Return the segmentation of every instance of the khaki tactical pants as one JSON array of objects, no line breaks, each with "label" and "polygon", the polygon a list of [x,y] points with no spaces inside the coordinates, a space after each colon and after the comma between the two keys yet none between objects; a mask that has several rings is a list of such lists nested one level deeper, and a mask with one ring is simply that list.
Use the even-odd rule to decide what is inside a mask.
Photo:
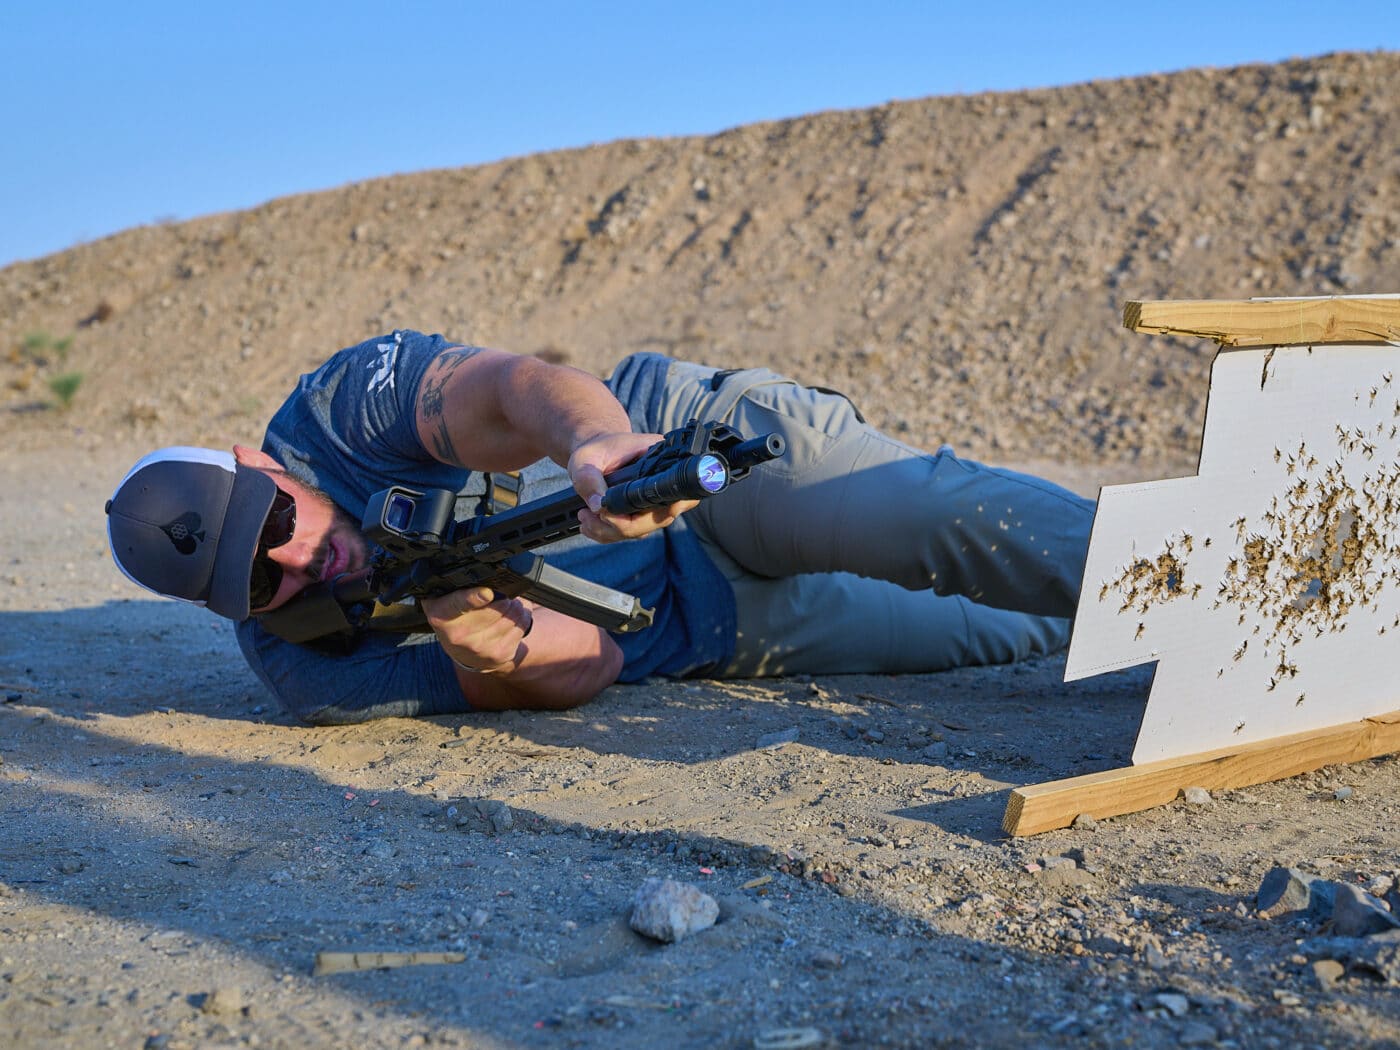
[{"label": "khaki tactical pants", "polygon": [[1087,549],[1094,503],[1046,481],[956,458],[948,447],[931,454],[900,443],[866,424],[849,400],[833,392],[809,389],[762,368],[729,373],[674,361],[652,430],[663,433],[693,419],[726,421],[748,437],[777,431],[787,444],[785,457],[756,468],[749,478],[687,514],[689,523],[734,588],[738,618],[738,648],[725,676],[791,673],[914,672],[1008,661],[1057,650],[1067,643]]}]

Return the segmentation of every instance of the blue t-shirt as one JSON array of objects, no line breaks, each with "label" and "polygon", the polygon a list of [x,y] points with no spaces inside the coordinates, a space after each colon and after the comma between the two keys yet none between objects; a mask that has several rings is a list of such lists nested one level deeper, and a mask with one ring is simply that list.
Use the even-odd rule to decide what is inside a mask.
[{"label": "blue t-shirt", "polygon": [[[392,485],[458,491],[457,517],[473,514],[484,483],[478,474],[433,460],[416,433],[415,408],[420,383],[431,362],[443,350],[460,344],[410,331],[400,331],[340,351],[313,373],[306,375],[270,422],[262,447],[296,477],[321,489],[356,521],[372,495]],[[651,675],[703,675],[730,662],[736,641],[733,592],[682,516],[673,526],[639,540],[597,545],[579,536],[538,551],[553,567],[635,595],[656,613],[652,627],[613,637],[625,655],[620,681],[633,682]],[[253,617],[237,625],[239,645],[253,670],[291,712],[309,723],[344,723],[391,716],[409,717],[467,711],[451,662],[430,632],[408,636],[366,632],[348,653],[292,644],[269,633]],[[619,365],[616,389],[637,430],[649,429],[668,358],[638,354]],[[568,486],[567,474],[548,461],[524,472],[523,502]]]}]

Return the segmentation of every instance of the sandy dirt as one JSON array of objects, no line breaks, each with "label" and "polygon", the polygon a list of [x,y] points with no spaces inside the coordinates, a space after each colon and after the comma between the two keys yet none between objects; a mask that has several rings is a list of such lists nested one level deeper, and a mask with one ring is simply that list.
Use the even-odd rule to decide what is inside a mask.
[{"label": "sandy dirt", "polygon": [[[13,455],[0,473],[7,492],[45,495],[5,501],[6,566],[0,589],[5,656],[0,728],[0,881],[0,1029],[16,1047],[244,1046],[683,1047],[815,1046],[1210,1045],[1262,1047],[1393,1045],[1400,1014],[1393,987],[1360,972],[1324,987],[1297,943],[1317,928],[1253,915],[1254,891],[1275,863],[1361,883],[1398,868],[1393,830],[1400,760],[1379,760],[1066,831],[1009,840],[999,828],[1010,787],[1126,764],[1151,675],[1148,668],[1063,685],[1061,659],[927,676],[858,676],[617,686],[575,712],[387,721],[349,728],[301,728],[282,715],[240,661],[229,626],[195,609],[149,598],[109,568],[100,519],[93,514],[133,449]],[[721,921],[675,945],[657,945],[627,928],[631,896],[652,875],[695,884],[720,902]],[[459,952],[456,963],[312,976],[317,952]],[[764,749],[765,738],[795,730],[794,742]]]},{"label": "sandy dirt", "polygon": [[[850,676],[616,686],[581,709],[306,728],[285,717],[240,660],[229,624],[136,589],[109,562],[101,506],[131,462],[157,444],[254,442],[292,379],[335,349],[400,323],[568,360],[601,373],[632,348],[767,365],[852,392],[876,421],[911,441],[1039,470],[1077,489],[1192,471],[1212,348],[1123,334],[1115,320],[1124,298],[1396,291],[1397,56],[1380,53],[1041,92],[900,104],[861,114],[827,114],[695,140],[617,144],[454,173],[386,180],[182,225],[147,228],[0,272],[5,407],[0,422],[0,1044],[22,1048],[621,1047],[1384,1047],[1400,1045],[1400,998],[1375,971],[1325,965],[1323,922],[1257,915],[1254,894],[1277,864],[1385,892],[1400,874],[1395,828],[1400,758],[1374,760],[1021,840],[999,830],[1011,788],[1127,764],[1152,675],[1149,666],[1065,685],[1062,658],[927,676]],[[651,876],[693,883],[720,903],[719,922],[673,945],[650,942],[627,927],[632,895]],[[431,964],[315,975],[323,952],[451,953]],[[68,410],[47,384],[68,368],[84,377]]]}]

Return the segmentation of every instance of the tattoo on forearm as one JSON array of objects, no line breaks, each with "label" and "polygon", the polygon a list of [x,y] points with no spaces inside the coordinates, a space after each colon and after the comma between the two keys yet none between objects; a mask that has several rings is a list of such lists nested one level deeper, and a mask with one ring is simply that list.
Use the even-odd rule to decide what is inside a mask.
[{"label": "tattoo on forearm", "polygon": [[425,423],[434,427],[430,436],[435,456],[440,460],[460,466],[464,465],[457,454],[449,432],[445,415],[444,390],[448,380],[462,364],[482,351],[478,347],[460,347],[442,351],[430,367],[419,395],[422,414]]}]

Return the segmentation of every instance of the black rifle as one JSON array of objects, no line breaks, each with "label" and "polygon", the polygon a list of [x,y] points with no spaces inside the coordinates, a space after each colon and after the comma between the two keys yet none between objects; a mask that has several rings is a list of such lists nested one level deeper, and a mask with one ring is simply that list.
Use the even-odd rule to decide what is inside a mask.
[{"label": "black rifle", "polygon": [[[395,486],[377,493],[367,503],[361,529],[376,546],[367,568],[313,585],[282,607],[257,616],[266,630],[294,643],[351,639],[362,630],[412,631],[428,629],[417,604],[401,605],[402,599],[435,596],[459,589],[486,585],[499,597],[519,597],[614,632],[634,631],[650,625],[653,613],[632,596],[555,569],[528,551],[579,533],[577,514],[586,504],[574,490],[568,489],[500,513],[452,520],[457,493],[440,489],[421,491]],[[783,455],[784,442],[776,433],[747,440],[725,423],[693,421],[671,432],[637,461],[607,476],[603,507],[613,513],[632,513],[718,494],[757,465]]]}]

